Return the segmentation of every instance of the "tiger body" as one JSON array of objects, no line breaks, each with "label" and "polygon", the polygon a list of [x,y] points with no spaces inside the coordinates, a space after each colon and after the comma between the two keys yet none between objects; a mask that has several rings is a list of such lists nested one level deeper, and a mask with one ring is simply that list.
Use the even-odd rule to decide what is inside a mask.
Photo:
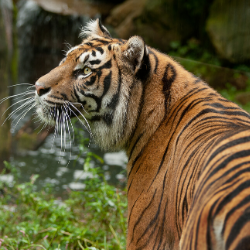
[{"label": "tiger body", "polygon": [[129,159],[127,167],[128,179],[128,220],[127,249],[233,249],[250,249],[250,115],[235,104],[225,99],[205,83],[187,71],[167,55],[145,45],[141,38],[135,36],[126,41],[112,38],[98,20],[89,24],[83,32],[86,37],[80,45],[72,48],[59,66],[38,80],[36,84],[37,92],[36,98],[37,112],[46,123],[53,123],[60,119],[69,119],[71,111],[79,115],[83,114],[90,127],[97,144],[104,149],[112,150],[125,149]]}]

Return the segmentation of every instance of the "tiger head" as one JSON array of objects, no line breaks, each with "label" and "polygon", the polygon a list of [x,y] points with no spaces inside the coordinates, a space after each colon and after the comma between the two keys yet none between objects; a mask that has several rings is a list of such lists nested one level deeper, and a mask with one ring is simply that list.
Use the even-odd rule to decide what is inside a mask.
[{"label": "tiger head", "polygon": [[128,41],[119,39],[113,39],[107,30],[98,19],[88,23],[81,33],[84,38],[81,44],[70,49],[67,53],[65,58],[60,62],[59,66],[40,78],[36,83],[36,94],[37,114],[45,123],[61,125],[67,123],[72,116],[82,117],[82,121],[91,132],[95,140],[100,147],[113,150],[121,148],[126,144],[136,124],[138,114],[134,111],[140,106],[140,99],[135,97],[142,95],[142,86],[141,82],[145,79],[145,62],[148,56],[148,51],[142,38],[135,36],[131,37]]}]

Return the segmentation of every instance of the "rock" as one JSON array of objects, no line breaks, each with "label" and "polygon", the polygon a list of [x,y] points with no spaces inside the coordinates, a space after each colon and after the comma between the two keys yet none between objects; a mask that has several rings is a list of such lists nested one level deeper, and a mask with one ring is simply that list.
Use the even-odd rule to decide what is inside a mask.
[{"label": "rock", "polygon": [[95,18],[98,15],[108,15],[110,11],[115,5],[114,3],[99,1],[74,0],[32,0],[35,2],[41,7],[45,10],[54,13],[65,15],[83,15],[87,16],[91,18]]},{"label": "rock", "polygon": [[138,0],[136,1],[132,0],[128,0],[123,3],[112,10],[110,16],[106,19],[106,23],[110,25],[115,28],[115,30],[118,36],[122,38],[127,39],[135,32],[135,26],[134,22],[137,17],[141,16],[145,6],[146,0]]},{"label": "rock", "polygon": [[250,29],[249,31],[250,23],[250,0],[233,0],[229,1],[225,0],[215,0],[211,6],[209,18],[208,17],[206,28],[209,35],[212,43],[221,57],[233,63],[238,63],[250,60]]},{"label": "rock", "polygon": [[[169,0],[136,0],[138,1],[128,0],[113,9],[110,15],[106,20],[107,23],[115,28],[115,30],[119,37],[126,39],[133,35],[138,35],[142,36],[146,43],[151,46],[166,52],[168,49],[171,41],[180,41],[189,37],[198,29],[193,20],[195,19],[197,15],[191,16],[190,12],[186,8],[187,4],[177,4],[177,1]],[[200,14],[207,4],[206,0],[198,6],[200,11],[199,15],[202,16],[205,14]],[[200,21],[203,18],[199,18]]]}]

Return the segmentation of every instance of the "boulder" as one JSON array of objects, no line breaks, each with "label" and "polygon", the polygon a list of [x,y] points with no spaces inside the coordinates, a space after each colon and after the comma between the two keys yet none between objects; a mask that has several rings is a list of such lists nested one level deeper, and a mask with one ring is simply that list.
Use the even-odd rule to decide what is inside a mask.
[{"label": "boulder", "polygon": [[215,0],[211,6],[210,13],[209,17],[207,21],[206,28],[212,43],[221,57],[233,63],[239,63],[250,60],[250,29],[249,31],[250,23],[250,0]]},{"label": "boulder", "polygon": [[136,1],[132,0],[128,0],[114,8],[109,16],[105,21],[105,23],[106,23],[114,28],[115,28],[116,35],[120,37],[120,38],[127,39],[134,34],[135,34],[136,30],[135,23],[134,23],[137,17],[138,19],[142,14],[145,7],[146,0],[138,0]]},{"label": "boulder", "polygon": [[[84,15],[93,18],[100,14],[105,16],[109,14],[110,10],[116,5],[110,1],[97,1],[77,0],[73,0],[75,1],[69,0],[34,0],[37,4],[45,10],[54,13],[65,15]],[[120,2],[122,1],[117,1]]]},{"label": "boulder", "polygon": [[106,23],[113,27],[120,38],[128,39],[131,35],[138,35],[142,36],[146,43],[151,46],[159,49],[163,51],[168,51],[169,46],[172,41],[181,41],[193,35],[199,29],[200,25],[197,25],[196,19],[199,18],[199,23],[203,23],[203,16],[206,16],[203,10],[204,10],[207,5],[208,1],[206,0],[199,4],[199,11],[195,12],[188,9],[191,6],[183,0],[178,1],[170,0],[138,0],[136,1],[128,0],[114,8],[111,12],[110,16],[106,19]]}]

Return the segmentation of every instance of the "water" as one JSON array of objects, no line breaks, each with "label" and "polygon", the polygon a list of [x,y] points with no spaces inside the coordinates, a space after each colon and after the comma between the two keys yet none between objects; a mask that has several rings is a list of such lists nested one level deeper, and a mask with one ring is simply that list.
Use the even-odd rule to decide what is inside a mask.
[{"label": "water", "polygon": [[[67,189],[75,190],[84,189],[84,180],[91,175],[83,170],[85,159],[84,155],[79,153],[79,147],[76,143],[71,147],[71,151],[69,148],[64,152],[61,148],[61,137],[54,138],[54,134],[50,134],[47,138],[44,144],[36,151],[26,151],[21,154],[12,156],[10,162],[20,170],[21,174],[20,181],[29,181],[30,177],[35,174],[40,175],[36,183],[39,188],[45,187],[47,183],[53,184],[55,192],[62,195]],[[125,171],[127,159],[126,155],[124,151],[109,153],[105,153],[101,151],[92,142],[87,150],[99,155],[104,161],[104,163],[100,163],[96,158],[90,164],[91,167],[99,166],[103,169],[105,178],[110,183],[124,187],[126,183],[126,171]]]}]

